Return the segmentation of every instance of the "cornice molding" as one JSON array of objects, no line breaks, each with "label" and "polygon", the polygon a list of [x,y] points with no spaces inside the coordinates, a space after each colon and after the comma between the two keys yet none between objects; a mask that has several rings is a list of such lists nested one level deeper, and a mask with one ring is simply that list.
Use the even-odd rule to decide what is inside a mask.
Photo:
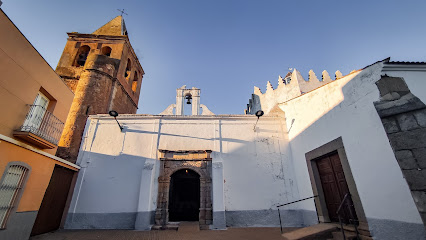
[{"label": "cornice molding", "polygon": [[426,71],[426,64],[413,64],[405,63],[407,64],[401,63],[393,63],[389,64],[385,63],[383,67],[382,72],[391,71]]}]

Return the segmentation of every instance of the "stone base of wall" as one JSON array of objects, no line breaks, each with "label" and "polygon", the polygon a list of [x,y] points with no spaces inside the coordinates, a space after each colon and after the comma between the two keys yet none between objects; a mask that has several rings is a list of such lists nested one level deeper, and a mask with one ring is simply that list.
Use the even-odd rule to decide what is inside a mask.
[{"label": "stone base of wall", "polygon": [[151,230],[151,226],[153,225],[155,217],[155,211],[151,211],[147,212],[138,212],[136,216],[135,229],[136,230]]},{"label": "stone base of wall", "polygon": [[375,240],[386,240],[417,239],[421,240],[422,239],[426,239],[426,231],[422,223],[410,223],[398,221],[381,219],[368,218],[368,223],[371,234]]},{"label": "stone base of wall", "polygon": [[[277,210],[268,209],[266,210],[258,210],[236,211],[225,211],[226,219],[226,226],[231,227],[280,227],[279,215]],[[281,219],[283,227],[303,227],[308,225],[317,224],[317,217],[316,212],[312,211],[302,210],[281,210]]]},{"label": "stone base of wall", "polygon": [[7,222],[6,229],[0,231],[0,239],[5,240],[28,240],[30,236],[34,223],[38,213],[38,211],[31,211],[29,212],[19,212],[11,214]]},{"label": "stone base of wall", "polygon": [[[66,222],[64,228],[67,229],[132,229],[144,231],[149,230],[154,222],[155,210],[149,212],[127,213],[68,213]],[[277,210],[267,209],[269,210],[225,211],[213,212],[213,224],[209,227],[216,230],[225,229],[227,227],[279,227],[280,224]],[[281,210],[281,219],[283,227],[302,227],[317,224],[317,216],[315,211],[299,210]]]},{"label": "stone base of wall", "polygon": [[318,224],[318,216],[316,211],[298,210],[303,212],[303,225],[305,226],[309,226],[313,225]]},{"label": "stone base of wall", "polygon": [[137,216],[137,213],[68,213],[66,221],[64,228],[67,229],[135,229],[135,224]]},{"label": "stone base of wall", "polygon": [[226,218],[225,211],[215,211],[217,212],[213,212],[213,226],[212,224],[211,229],[217,230],[221,230],[226,229]]}]

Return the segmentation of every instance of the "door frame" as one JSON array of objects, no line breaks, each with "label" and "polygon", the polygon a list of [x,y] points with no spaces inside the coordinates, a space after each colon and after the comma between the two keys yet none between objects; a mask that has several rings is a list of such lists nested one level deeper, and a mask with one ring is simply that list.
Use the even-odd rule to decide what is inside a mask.
[{"label": "door frame", "polygon": [[212,213],[212,159],[210,156],[212,150],[159,150],[160,154],[160,173],[158,179],[158,191],[155,218],[155,223],[154,228],[163,229],[167,229],[169,221],[168,210],[169,193],[171,176],[173,173],[182,169],[187,169],[196,172],[200,177],[200,203],[199,222],[201,230],[209,229],[209,225],[211,225],[213,216]]},{"label": "door frame", "polygon": [[316,205],[319,222],[331,222],[329,216],[325,198],[316,161],[320,157],[328,155],[333,152],[337,152],[342,165],[343,170],[348,187],[350,193],[353,201],[355,210],[359,221],[359,228],[364,229],[368,231],[368,225],[364,210],[358,192],[351,170],[341,137],[340,137],[317,148],[306,153],[305,156],[307,163],[308,170],[312,188],[314,195],[318,195],[318,201],[316,201]]}]

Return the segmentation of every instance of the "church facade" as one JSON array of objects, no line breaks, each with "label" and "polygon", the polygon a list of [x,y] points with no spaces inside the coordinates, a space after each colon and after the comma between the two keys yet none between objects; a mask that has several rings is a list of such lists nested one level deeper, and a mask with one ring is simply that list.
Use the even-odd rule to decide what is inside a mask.
[{"label": "church facade", "polygon": [[[426,63],[391,62],[386,59],[344,76],[338,70],[333,80],[325,70],[320,80],[311,70],[307,82],[296,69],[278,80],[278,88],[268,82],[265,94],[256,86],[244,115],[216,115],[201,103],[201,89],[181,87],[176,90],[176,102],[157,115],[136,114],[144,71],[130,43],[123,19],[118,16],[91,34],[68,33],[69,37],[56,71],[63,80],[58,79],[37,54],[38,61],[61,88],[53,97],[69,103],[74,96],[56,154],[59,158],[52,155],[56,147],[56,139],[52,150],[43,151],[5,136],[1,138],[9,152],[18,146],[41,156],[40,165],[29,162],[23,163],[30,175],[22,174],[22,183],[40,190],[35,201],[26,192],[15,194],[24,200],[12,207],[10,221],[23,222],[14,219],[22,213],[31,214],[31,223],[25,224],[25,231],[15,227],[10,238],[29,236],[32,225],[48,226],[36,219],[42,217],[55,222],[54,231],[62,220],[66,229],[176,229],[181,221],[198,221],[201,229],[225,229],[229,227],[275,227],[280,226],[304,227],[322,223],[337,223],[342,220],[349,225],[355,223],[357,231],[366,239],[425,239],[426,205],[426,94]],[[38,181],[31,179],[38,174],[36,168],[47,164],[51,171]],[[69,105],[59,104],[56,109],[63,122]],[[52,202],[62,206],[56,209],[57,219],[51,216]],[[54,188],[62,190],[62,201],[50,201],[58,195]],[[56,167],[69,169],[68,174],[52,171]],[[105,114],[112,110],[119,112],[117,119]],[[45,94],[48,84],[33,89]],[[192,115],[184,115],[184,108],[190,106]],[[42,198],[43,192],[51,193],[52,198]],[[65,219],[61,220],[64,207],[68,213]],[[73,195],[68,207],[66,197]],[[59,189],[55,183],[67,183]],[[2,229],[3,235],[13,231]],[[23,227],[17,223],[8,226]],[[68,196],[69,185],[73,189]]]},{"label": "church facade", "polygon": [[[81,167],[65,225],[69,229],[135,229],[142,230],[175,228],[178,221],[199,221],[200,229],[224,229],[231,227],[279,226],[280,222],[285,226],[305,227],[319,223],[338,223],[340,217],[351,222],[348,213],[338,214],[340,203],[350,197],[352,203],[348,209],[356,218],[359,234],[376,239],[421,239],[425,237],[424,222],[425,215],[424,200],[425,181],[424,156],[420,153],[426,146],[423,136],[425,130],[424,117],[426,96],[424,90],[425,63],[394,63],[386,59],[344,76],[337,74],[334,81],[328,75],[320,82],[311,72],[309,81],[302,81],[297,70],[279,79],[279,86],[275,91],[270,83],[264,95],[256,87],[245,115],[215,115],[200,103],[201,89],[184,87],[177,89],[177,101],[159,115],[127,114],[118,116],[119,127],[115,119],[107,115],[89,116],[77,162]],[[192,116],[183,116],[185,101],[192,104]],[[278,214],[277,205],[299,201],[282,207]],[[259,118],[253,114],[260,110],[264,112]]]},{"label": "church facade", "polygon": [[[119,228],[149,230],[153,224],[156,229],[169,225],[170,210],[170,202],[178,199],[170,199],[173,188],[173,174],[181,170],[193,171],[199,178],[198,196],[199,212],[195,217],[202,229],[225,229],[227,224],[233,226],[276,225],[275,210],[271,210],[269,206],[280,203],[283,199],[293,199],[297,190],[290,160],[287,152],[288,144],[282,131],[283,120],[275,116],[263,116],[254,129],[257,117],[250,115],[202,115],[207,113],[204,109],[202,114],[185,115],[121,115],[117,118],[124,128],[121,132],[115,121],[111,121],[110,116],[100,115],[90,117],[86,130],[79,160],[84,167],[77,183],[65,228]],[[183,101],[186,94],[179,93],[198,93],[199,89],[185,89],[179,88],[177,98],[177,105]],[[289,212],[299,219],[294,224],[301,224],[303,216]],[[92,176],[93,181],[89,181],[83,176]],[[177,106],[176,113],[183,112]],[[262,218],[264,223],[256,223]]]}]

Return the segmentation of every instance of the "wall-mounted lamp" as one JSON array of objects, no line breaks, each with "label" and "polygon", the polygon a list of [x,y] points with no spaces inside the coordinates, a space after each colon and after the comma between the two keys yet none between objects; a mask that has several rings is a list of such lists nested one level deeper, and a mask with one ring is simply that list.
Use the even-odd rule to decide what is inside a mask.
[{"label": "wall-mounted lamp", "polygon": [[119,113],[113,110],[111,110],[110,112],[109,110],[109,115],[113,117],[114,117],[114,118],[116,121],[120,129],[121,132],[123,129],[123,127],[121,126],[116,118],[119,114],[117,114]]},{"label": "wall-mounted lamp", "polygon": [[258,121],[260,117],[264,115],[264,112],[262,110],[258,110],[255,114],[257,117],[256,124],[255,122],[254,129],[252,130],[256,131],[256,126]]}]

